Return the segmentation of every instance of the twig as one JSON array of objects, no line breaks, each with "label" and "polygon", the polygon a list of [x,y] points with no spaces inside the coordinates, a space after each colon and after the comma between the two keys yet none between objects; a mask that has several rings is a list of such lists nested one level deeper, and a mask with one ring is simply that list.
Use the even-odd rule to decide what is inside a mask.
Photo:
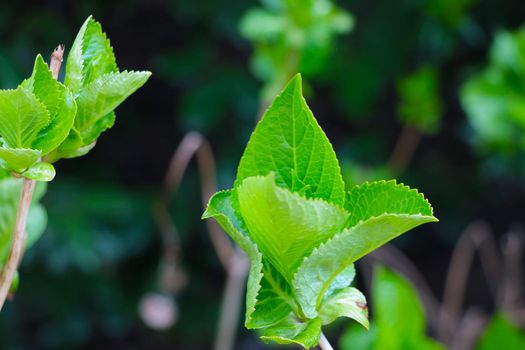
[{"label": "twig", "polygon": [[22,189],[20,200],[16,217],[14,232],[10,249],[8,259],[0,277],[0,310],[2,309],[12,283],[13,279],[18,267],[25,243],[25,231],[27,218],[30,208],[31,200],[35,185],[35,180],[24,179]]},{"label": "twig", "polygon": [[[21,195],[16,217],[13,237],[7,261],[0,277],[0,311],[2,310],[14,277],[19,265],[24,249],[26,237],[26,227],[27,219],[30,208],[32,197],[36,183],[34,180],[24,179],[22,189]],[[64,45],[58,45],[52,53],[49,66],[52,73],[53,78],[57,79],[63,59],[64,49]]]},{"label": "twig", "polygon": [[325,336],[323,332],[321,332],[319,343],[319,345],[320,349],[325,350],[334,350],[334,349]]},{"label": "twig", "polygon": [[214,350],[229,350],[234,348],[234,341],[239,322],[239,317],[242,304],[244,287],[249,267],[249,261],[243,251],[238,248],[230,261],[230,266],[227,275],[227,279],[222,301],[217,333],[214,345]]},{"label": "twig", "polygon": [[402,129],[400,136],[397,141],[393,151],[388,162],[388,166],[393,174],[399,174],[403,172],[407,167],[411,160],[420,142],[422,136],[420,131],[414,127],[407,125]]},{"label": "twig", "polygon": [[[501,261],[494,241],[489,228],[484,222],[473,222],[467,227],[457,243],[452,256],[447,275],[442,305],[439,317],[439,338],[446,344],[450,344],[459,328],[460,317],[465,293],[468,274],[473,261],[474,253],[478,250],[481,261],[489,287],[497,288],[500,284]],[[490,290],[496,295],[497,291],[493,289]]]},{"label": "twig", "polygon": [[[172,282],[177,280],[176,274],[177,270],[176,265],[180,255],[180,239],[175,225],[168,211],[168,204],[178,189],[191,159],[196,156],[201,182],[203,207],[205,207],[210,197],[217,191],[215,169],[215,162],[211,148],[203,136],[196,132],[190,132],[184,137],[173,156],[165,179],[164,190],[160,199],[154,208],[154,216],[160,229],[165,247],[163,261],[161,265],[161,279],[165,292],[176,292],[176,288],[180,287],[180,283]],[[210,238],[219,260],[227,275],[227,279],[223,297],[221,313],[214,349],[219,350],[229,350],[233,349],[241,306],[242,294],[249,266],[249,262],[242,251],[234,248],[234,246],[215,221],[211,220],[206,220]]]},{"label": "twig", "polygon": [[52,75],[54,79],[58,79],[59,74],[61,65],[63,61],[63,57],[65,48],[64,44],[59,44],[54,50],[51,56],[50,64],[49,67],[52,73]]}]

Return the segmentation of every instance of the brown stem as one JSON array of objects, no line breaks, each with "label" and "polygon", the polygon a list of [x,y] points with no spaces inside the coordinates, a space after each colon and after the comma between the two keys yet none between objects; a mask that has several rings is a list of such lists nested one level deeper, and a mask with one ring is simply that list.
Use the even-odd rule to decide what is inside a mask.
[{"label": "brown stem", "polygon": [[230,266],[227,275],[226,285],[224,290],[216,338],[214,344],[214,350],[229,350],[234,349],[235,336],[238,326],[243,297],[243,293],[247,274],[249,267],[249,261],[244,253],[238,247],[230,262]]},{"label": "brown stem", "polygon": [[399,137],[392,153],[388,162],[388,166],[394,175],[402,173],[406,169],[410,162],[420,142],[421,138],[421,132],[417,129],[411,126],[406,125],[403,129]]},{"label": "brown stem", "polygon": [[[457,243],[451,259],[447,275],[442,305],[439,317],[439,337],[445,344],[449,344],[454,341],[455,335],[460,328],[461,317],[467,280],[474,256],[477,250],[489,287],[498,288],[501,282],[501,274],[502,268],[501,259],[489,227],[483,222],[473,222],[465,229]],[[497,290],[491,289],[492,294],[497,295]]]},{"label": "brown stem", "polygon": [[320,340],[319,341],[319,345],[320,349],[325,350],[334,350],[334,349],[325,336],[324,333],[321,332]]},{"label": "brown stem", "polygon": [[0,310],[2,309],[4,304],[20,261],[24,246],[26,233],[25,232],[27,218],[35,185],[35,180],[24,179],[20,200],[15,223],[14,233],[8,259],[0,277]]},{"label": "brown stem", "polygon": [[54,50],[51,56],[50,64],[49,67],[52,73],[52,75],[54,79],[58,79],[58,77],[63,60],[63,56],[65,48],[64,44],[59,44]]}]

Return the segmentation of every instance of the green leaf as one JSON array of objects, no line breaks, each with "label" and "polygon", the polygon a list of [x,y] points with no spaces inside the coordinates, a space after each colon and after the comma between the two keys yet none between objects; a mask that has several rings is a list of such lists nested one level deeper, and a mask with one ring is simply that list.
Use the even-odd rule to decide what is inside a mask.
[{"label": "green leaf", "polygon": [[261,340],[269,341],[273,341],[280,344],[297,344],[302,346],[305,348],[310,348],[316,346],[319,342],[322,324],[319,318],[302,322],[298,320],[291,314],[288,318],[273,326],[262,330]]},{"label": "green leaf", "polygon": [[343,228],[347,219],[348,215],[345,211],[322,200],[316,199],[307,199],[298,194],[279,187],[274,183],[275,177],[272,173],[265,177],[249,177],[237,186],[237,191],[241,214],[250,234],[250,238],[254,241],[265,258],[291,283],[293,275],[305,256],[309,254],[316,246],[332,237],[336,232],[340,232]]},{"label": "green leaf", "polygon": [[402,185],[398,185],[393,181],[381,181],[354,187],[347,196],[346,209],[351,213],[347,223],[348,228],[337,234],[333,238],[322,244],[307,257],[299,268],[294,278],[293,285],[299,302],[306,316],[313,319],[317,314],[317,310],[330,285],[345,268],[367,254],[403,233],[422,224],[437,221],[432,212],[430,205],[421,194]]},{"label": "green leaf", "polygon": [[427,216],[429,217],[433,216],[433,212],[432,208],[424,196],[417,191],[401,184],[397,184],[394,179],[389,181],[385,181],[367,182],[361,185],[355,186],[348,192],[345,207],[351,213],[347,226],[351,227],[370,218],[382,215],[386,213],[393,214],[407,214]]},{"label": "green leaf", "polygon": [[103,132],[109,129],[113,126],[115,122],[116,116],[114,112],[110,112],[110,113],[97,120],[93,125],[82,132],[82,137],[83,143],[88,145],[94,143]]},{"label": "green leaf", "polygon": [[37,98],[33,93],[22,87],[12,90],[0,90],[0,135],[3,139],[6,147],[13,148],[30,148],[38,133],[41,129],[47,126],[50,121],[50,117],[46,108]]},{"label": "green leaf", "polygon": [[100,24],[91,17],[90,16],[83,36],[82,47],[83,69],[83,86],[86,86],[103,75],[108,73],[117,72],[118,68],[116,64],[114,53],[109,40],[104,33]]},{"label": "green leaf", "polygon": [[14,148],[0,147],[0,166],[7,170],[16,172],[21,173],[30,167],[37,163],[41,156],[40,151],[31,149],[21,148]]},{"label": "green leaf", "polygon": [[374,344],[377,337],[377,328],[373,325],[366,331],[359,325],[355,324],[351,324],[345,332],[341,338],[340,343],[340,348],[343,350],[375,350]]},{"label": "green leaf", "polygon": [[214,218],[228,234],[247,254],[251,262],[246,299],[246,318],[245,323],[247,328],[261,328],[273,325],[289,315],[292,310],[290,304],[293,304],[291,289],[281,275],[267,262],[263,263],[262,256],[257,247],[247,235],[241,221],[235,213],[232,204],[233,191],[223,191],[215,194],[210,200],[203,218]]},{"label": "green leaf", "polygon": [[512,323],[503,313],[496,313],[482,335],[476,347],[476,350],[508,349],[525,349],[525,331]]},{"label": "green leaf", "polygon": [[39,162],[34,165],[21,174],[22,176],[28,179],[39,181],[48,182],[53,180],[56,174],[55,169],[52,164],[44,162]]},{"label": "green leaf", "polygon": [[74,42],[67,60],[66,68],[65,85],[74,93],[78,93],[82,87],[99,77],[105,74],[118,71],[114,55],[109,41],[103,32],[99,23],[89,16],[80,29]]},{"label": "green leaf", "polygon": [[31,143],[31,148],[40,150],[44,156],[59,146],[66,138],[73,124],[76,112],[76,104],[73,97],[68,89],[62,84],[53,78],[52,74],[41,55],[38,55],[35,61],[33,72],[31,77],[23,82],[22,86],[33,93],[46,108],[49,114],[50,120],[48,125],[39,131],[35,140]]},{"label": "green leaf", "polygon": [[119,73],[112,73],[106,74],[90,82],[79,94],[76,100],[78,108],[77,115],[75,121],[75,127],[80,133],[82,137],[90,138],[94,134],[98,134],[108,127],[108,122],[106,121],[99,125],[99,129],[94,131],[89,129],[101,119],[110,113],[128,97],[145,83],[152,73],[148,72],[125,72]]},{"label": "green leaf", "polygon": [[255,310],[255,306],[257,302],[257,295],[261,287],[260,283],[263,276],[262,267],[263,269],[262,256],[257,247],[246,234],[242,228],[242,224],[235,214],[231,201],[232,191],[223,191],[217,193],[211,197],[207,208],[202,217],[203,219],[214,218],[219,224],[228,234],[244,251],[250,259],[250,269],[248,281],[246,300],[246,324],[252,323],[252,314]]},{"label": "green leaf", "polygon": [[344,185],[340,172],[339,165],[332,147],[323,131],[319,126],[302,95],[301,75],[296,75],[288,84],[281,94],[276,98],[257,126],[248,143],[239,165],[235,186],[240,185],[244,179],[254,176],[267,176],[271,171],[275,173],[276,183],[280,186],[288,189],[293,192],[299,192],[310,198],[317,198],[322,199],[342,207],[344,203]]},{"label": "green leaf", "polygon": [[293,292],[288,283],[276,269],[267,262],[263,261],[263,275],[260,282],[261,286],[256,297],[257,301],[255,305],[255,309],[251,316],[251,321],[246,323],[247,328],[256,329],[272,326],[290,315],[293,312],[292,305],[296,308],[296,304],[293,298]]},{"label": "green leaf", "polygon": [[365,296],[358,290],[352,287],[348,287],[338,291],[323,301],[320,308],[319,315],[324,325],[330,324],[338,318],[343,316],[354,319],[366,328],[369,328],[368,314],[368,310]]}]

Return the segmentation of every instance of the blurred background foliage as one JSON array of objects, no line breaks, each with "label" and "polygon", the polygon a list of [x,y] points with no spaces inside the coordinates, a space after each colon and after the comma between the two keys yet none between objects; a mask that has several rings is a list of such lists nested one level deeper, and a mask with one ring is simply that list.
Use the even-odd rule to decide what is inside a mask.
[{"label": "blurred background foliage", "polygon": [[[42,238],[25,254],[17,298],[0,315],[0,349],[210,349],[215,331],[224,276],[201,221],[200,189],[196,167],[191,166],[170,208],[181,235],[182,264],[189,281],[177,296],[178,323],[164,332],[154,331],[142,324],[137,307],[145,293],[159,291],[158,269],[163,244],[152,216],[152,207],[158,195],[172,153],[186,132],[196,130],[207,136],[216,155],[219,188],[231,187],[239,157],[260,113],[288,76],[300,70],[306,75],[308,103],[337,150],[348,183],[393,176],[425,193],[433,204],[440,222],[404,236],[395,242],[418,266],[437,295],[441,296],[448,262],[454,245],[462,230],[474,219],[484,219],[501,238],[510,229],[524,224],[525,192],[525,111],[525,34],[520,27],[525,21],[525,3],[520,0],[376,0],[301,1],[283,0],[201,0],[135,0],[95,1],[34,0],[0,2],[0,88],[13,88],[30,73],[36,52],[48,57],[58,43],[71,44],[80,25],[90,13],[98,19],[112,41],[121,69],[150,69],[154,75],[145,87],[119,108],[116,126],[102,137],[89,156],[57,164],[58,177],[42,200],[48,212],[48,226]],[[479,263],[475,262],[466,297],[466,305],[480,305],[487,314],[495,308]],[[239,325],[238,349],[262,349],[266,346]],[[344,329],[335,327],[332,331],[334,337]]]}]

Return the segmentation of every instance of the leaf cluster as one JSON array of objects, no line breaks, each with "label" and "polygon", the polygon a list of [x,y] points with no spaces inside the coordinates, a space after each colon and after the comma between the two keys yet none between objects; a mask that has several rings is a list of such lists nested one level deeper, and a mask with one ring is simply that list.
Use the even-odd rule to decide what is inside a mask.
[{"label": "leaf cluster", "polygon": [[40,54],[36,57],[32,75],[21,83],[16,89],[0,91],[0,165],[8,171],[32,180],[51,181],[56,173],[52,163],[62,158],[73,158],[86,154],[94,145],[101,133],[113,125],[115,118],[114,109],[141,86],[145,83],[150,76],[150,72],[119,72],[111,45],[98,22],[89,17],[82,26],[73,44],[67,63],[64,83],[55,80],[48,66]]},{"label": "leaf cluster", "polygon": [[303,98],[301,76],[296,75],[265,113],[251,137],[241,159],[233,189],[216,193],[210,200],[203,218],[215,218],[230,236],[249,256],[251,263],[247,294],[246,327],[261,330],[262,339],[282,343],[296,343],[308,348],[318,343],[322,326],[330,323],[342,316],[352,318],[368,328],[366,301],[362,293],[351,286],[355,273],[353,263],[371,251],[410,229],[428,222],[436,221],[430,205],[420,193],[394,181],[378,181],[357,186],[346,192],[339,165],[333,149]]}]

